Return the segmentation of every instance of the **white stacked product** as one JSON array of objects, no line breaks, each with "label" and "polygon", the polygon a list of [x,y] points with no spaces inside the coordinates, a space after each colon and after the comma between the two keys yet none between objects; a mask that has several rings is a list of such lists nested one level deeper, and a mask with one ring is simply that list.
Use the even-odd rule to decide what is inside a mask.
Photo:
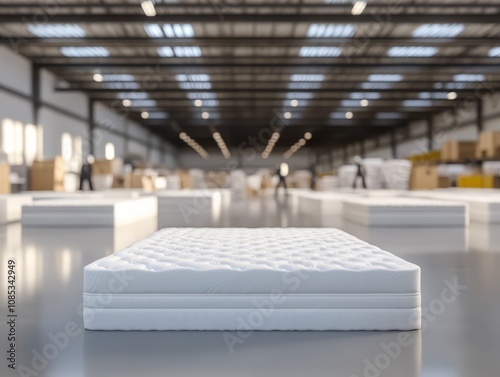
[{"label": "white stacked product", "polygon": [[182,188],[181,185],[181,180],[179,175],[175,174],[176,175],[168,175],[166,178],[166,190],[179,190]]},{"label": "white stacked product", "polygon": [[203,189],[206,187],[205,180],[205,172],[200,169],[191,169],[187,172],[191,180],[192,188],[195,189]]},{"label": "white stacked product", "polygon": [[138,198],[142,196],[151,195],[151,193],[138,189],[109,189],[111,190],[106,190],[102,192],[104,198],[117,199],[133,199]]},{"label": "white stacked product", "polygon": [[482,170],[483,174],[488,175],[500,175],[500,162],[498,161],[486,161],[482,163]]},{"label": "white stacked product", "polygon": [[340,186],[342,188],[352,188],[354,180],[356,176],[357,171],[357,167],[354,165],[342,165],[338,170],[338,174]]},{"label": "white stacked product", "polygon": [[56,191],[25,191],[20,194],[32,196],[33,201],[47,200],[76,199],[74,200],[93,199],[104,198],[104,193],[95,191],[78,191],[74,192]]},{"label": "white stacked product", "polygon": [[[421,325],[420,292],[420,271],[419,267],[337,229],[331,228],[259,228],[255,229],[235,228],[172,228],[159,231],[150,237],[110,256],[100,259],[84,268],[84,326],[90,330],[238,330],[242,328],[254,330],[408,330],[419,329]],[[122,277],[126,278],[126,284],[118,291],[109,292],[109,287]]]},{"label": "white stacked product", "polygon": [[498,194],[493,190],[483,190],[485,191],[470,189],[471,193],[467,193],[468,189],[461,190],[459,189],[452,189],[448,190],[420,191],[413,191],[408,193],[409,196],[416,197],[433,199],[445,201],[452,201],[466,203],[469,208],[470,221],[473,222],[496,224],[500,224],[500,194]]},{"label": "white stacked product", "polygon": [[230,173],[230,185],[231,189],[232,197],[236,199],[241,199],[245,197],[246,193],[246,173],[242,170],[235,170]]},{"label": "white stacked product", "polygon": [[222,198],[221,193],[213,190],[181,190],[177,191],[163,191],[157,193],[158,203],[158,221],[160,226],[188,226],[194,224],[200,224],[204,221],[211,221],[214,213],[220,212]]},{"label": "white stacked product", "polygon": [[33,202],[33,205],[22,206],[22,224],[28,226],[39,226],[56,227],[75,226],[86,227],[109,226],[119,226],[157,217],[158,204],[156,197],[149,196],[136,199],[84,199],[80,200],[74,199],[50,200]]},{"label": "white stacked product", "polygon": [[384,178],[385,184],[388,189],[399,190],[407,190],[409,186],[409,182],[412,165],[409,160],[401,159],[394,159],[392,160],[388,160],[383,163],[381,169],[382,175]]},{"label": "white stacked product", "polygon": [[293,173],[292,178],[293,187],[298,188],[304,189],[308,189],[311,188],[311,184],[312,174],[310,171],[306,170],[298,170]]},{"label": "white stacked product", "polygon": [[22,206],[32,204],[32,197],[28,195],[18,194],[12,194],[8,195],[0,195],[0,224],[6,224],[12,222],[20,221],[22,213]]},{"label": "white stacked product", "polygon": [[442,227],[464,226],[468,224],[468,208],[467,204],[458,202],[450,202],[415,198],[393,197],[359,197],[355,198],[344,200],[343,214],[346,220],[366,226],[386,226],[399,227],[410,226],[427,227],[431,226]]},{"label": "white stacked product", "polygon": [[298,197],[298,205],[300,213],[313,216],[318,216],[323,220],[333,220],[342,216],[343,208],[343,201],[353,197],[354,194],[329,192],[320,192],[310,191],[301,193]]},{"label": "white stacked product", "polygon": [[318,190],[325,191],[332,191],[340,187],[340,182],[338,177],[330,175],[326,175],[318,179],[318,183],[317,186]]},{"label": "white stacked product", "polygon": [[383,159],[379,158],[364,158],[362,161],[362,166],[365,179],[366,183],[368,189],[380,189],[384,188],[384,180],[382,172]]},{"label": "white stacked product", "polygon": [[112,188],[113,187],[114,177],[112,174],[103,174],[99,175],[94,175],[92,178],[93,189],[96,190],[108,190]]}]

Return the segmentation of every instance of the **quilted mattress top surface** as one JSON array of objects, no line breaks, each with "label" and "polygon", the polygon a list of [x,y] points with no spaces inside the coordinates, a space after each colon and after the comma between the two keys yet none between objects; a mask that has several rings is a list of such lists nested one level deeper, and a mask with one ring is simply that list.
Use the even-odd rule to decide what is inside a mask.
[{"label": "quilted mattress top surface", "polygon": [[84,292],[106,292],[110,281],[118,279],[123,274],[129,279],[121,291],[128,293],[268,293],[275,290],[284,291],[291,287],[294,293],[406,293],[419,291],[419,267],[337,229],[327,228],[168,228],[157,232],[150,237],[116,253],[96,261],[84,268]]}]

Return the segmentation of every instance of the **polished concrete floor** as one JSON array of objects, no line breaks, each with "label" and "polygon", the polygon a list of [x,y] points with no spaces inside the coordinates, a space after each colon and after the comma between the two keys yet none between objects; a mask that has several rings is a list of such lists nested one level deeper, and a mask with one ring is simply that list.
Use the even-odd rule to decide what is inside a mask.
[{"label": "polished concrete floor", "polygon": [[[467,229],[410,229],[366,228],[351,224],[330,224],[315,216],[305,216],[297,212],[293,198],[269,198],[236,202],[211,219],[201,215],[191,217],[190,226],[218,226],[277,227],[337,225],[355,235],[421,266],[424,318],[424,329],[405,334],[404,342],[399,332],[261,332],[232,334],[237,341],[229,348],[227,334],[219,332],[100,332],[84,331],[80,313],[82,300],[82,270],[85,265],[150,234],[158,227],[155,221],[136,224],[119,229],[62,229],[22,228],[19,223],[0,227],[0,268],[1,286],[5,287],[7,262],[11,257],[17,261],[17,343],[18,371],[12,371],[7,368],[6,288],[0,292],[1,323],[0,334],[1,349],[0,376],[86,377],[103,376],[269,376],[394,376],[417,377],[500,376],[500,227],[473,225]],[[179,226],[185,226],[185,221],[178,219]]]}]

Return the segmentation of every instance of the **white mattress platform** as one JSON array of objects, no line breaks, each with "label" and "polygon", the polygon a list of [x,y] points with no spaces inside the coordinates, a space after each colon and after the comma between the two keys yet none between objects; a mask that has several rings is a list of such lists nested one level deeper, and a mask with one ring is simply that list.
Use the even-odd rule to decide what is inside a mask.
[{"label": "white mattress platform", "polygon": [[23,206],[22,213],[22,224],[28,226],[51,226],[55,227],[74,226],[90,227],[101,226],[118,226],[132,223],[146,219],[157,217],[157,201],[156,197],[143,197],[136,199],[93,199],[89,198],[85,199],[50,200],[33,202],[33,205]]},{"label": "white mattress platform", "polygon": [[0,224],[5,224],[22,220],[21,219],[22,211],[22,205],[28,205],[32,203],[32,197],[28,195],[14,194],[8,195],[0,195]]},{"label": "white mattress platform", "polygon": [[391,226],[395,227],[414,226],[418,226],[427,227],[432,226],[449,227],[464,226],[468,224],[468,206],[464,203],[433,200],[414,198],[392,197],[359,197],[350,199],[344,200],[344,218],[349,221],[367,226]]},{"label": "white mattress platform", "polygon": [[161,191],[156,193],[158,200],[158,221],[161,226],[188,226],[199,223],[211,222],[214,215],[220,214],[222,203],[222,196],[220,192],[215,190],[205,190],[200,189],[196,190],[173,190]]},{"label": "white mattress platform", "polygon": [[330,228],[167,228],[138,243],[86,266],[84,270],[84,328],[91,330],[375,330],[411,330],[420,328],[420,271],[419,267],[337,229]]}]

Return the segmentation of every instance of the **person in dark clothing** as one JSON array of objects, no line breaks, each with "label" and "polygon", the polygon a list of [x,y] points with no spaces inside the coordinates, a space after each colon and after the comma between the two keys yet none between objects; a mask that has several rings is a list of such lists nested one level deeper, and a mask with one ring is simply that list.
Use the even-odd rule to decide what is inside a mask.
[{"label": "person in dark clothing", "polygon": [[89,190],[93,191],[92,178],[93,171],[92,166],[94,162],[94,158],[91,154],[87,158],[86,162],[82,164],[82,166],[80,176],[80,181],[79,190],[83,192],[84,186],[84,182],[87,181],[89,186]]},{"label": "person in dark clothing", "polygon": [[364,175],[362,164],[362,159],[358,156],[354,157],[354,161],[357,167],[357,172],[353,182],[353,189],[356,189],[357,185],[358,178],[361,178],[363,188],[366,189],[367,187]]},{"label": "person in dark clothing", "polygon": [[276,187],[275,192],[276,197],[278,193],[278,189],[282,186],[284,187],[285,191],[285,195],[288,195],[286,179],[287,174],[288,176],[289,169],[287,163],[283,163],[279,165],[277,170],[276,175],[278,175],[279,181]]}]

